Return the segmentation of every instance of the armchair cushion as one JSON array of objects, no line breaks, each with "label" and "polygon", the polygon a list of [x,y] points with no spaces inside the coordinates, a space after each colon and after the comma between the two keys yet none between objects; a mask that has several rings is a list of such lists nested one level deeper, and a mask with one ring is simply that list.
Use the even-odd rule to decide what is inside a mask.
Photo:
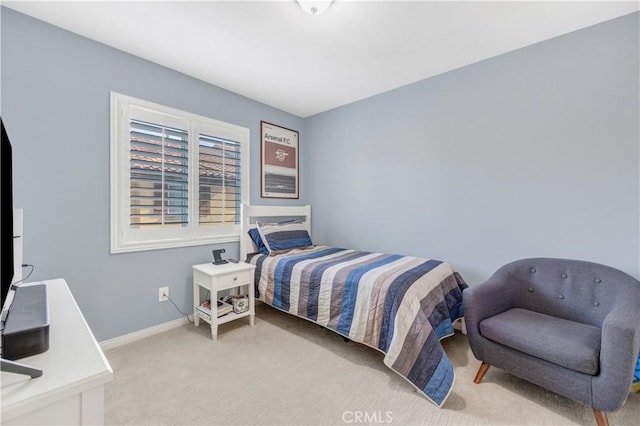
[{"label": "armchair cushion", "polygon": [[601,328],[551,316],[520,308],[513,308],[504,312],[481,321],[479,325],[480,334],[487,339],[516,350],[575,371],[595,376],[599,371],[599,364],[601,333]]}]

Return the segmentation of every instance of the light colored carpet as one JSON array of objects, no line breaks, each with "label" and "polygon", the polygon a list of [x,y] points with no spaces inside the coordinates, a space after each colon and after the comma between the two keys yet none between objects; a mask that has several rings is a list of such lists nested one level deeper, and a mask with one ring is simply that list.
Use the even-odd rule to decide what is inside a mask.
[{"label": "light colored carpet", "polygon": [[[265,305],[258,305],[255,327],[249,327],[247,318],[220,326],[218,341],[211,341],[208,325],[203,323],[197,328],[190,324],[105,352],[114,370],[114,380],[105,387],[105,420],[107,424],[220,425],[244,424],[289,425],[391,424],[396,425],[525,425],[596,425],[591,409],[492,368],[479,386],[472,382],[479,364],[470,351],[466,336],[458,333],[444,340],[443,345],[455,368],[456,380],[453,390],[443,408],[439,409],[415,391],[413,387],[383,364],[381,352],[353,342],[345,343],[340,336],[307,321],[285,314]],[[625,406],[619,412],[608,414],[611,425],[640,425],[640,394],[630,394]]]}]

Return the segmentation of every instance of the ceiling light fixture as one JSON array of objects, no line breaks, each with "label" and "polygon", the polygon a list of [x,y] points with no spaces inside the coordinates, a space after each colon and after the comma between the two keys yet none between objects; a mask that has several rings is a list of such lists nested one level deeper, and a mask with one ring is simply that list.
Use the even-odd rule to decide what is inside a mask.
[{"label": "ceiling light fixture", "polygon": [[312,15],[317,15],[322,13],[327,10],[333,1],[334,0],[326,0],[322,1],[312,0],[296,0],[300,7],[306,12]]}]

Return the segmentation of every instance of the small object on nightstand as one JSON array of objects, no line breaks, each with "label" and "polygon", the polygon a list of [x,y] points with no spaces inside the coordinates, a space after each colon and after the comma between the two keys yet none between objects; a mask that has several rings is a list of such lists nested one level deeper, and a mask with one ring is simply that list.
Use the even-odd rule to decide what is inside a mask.
[{"label": "small object on nightstand", "polygon": [[249,306],[248,295],[242,294],[240,295],[233,295],[225,297],[224,301],[232,305],[234,313],[239,314],[245,312],[249,310]]},{"label": "small object on nightstand", "polygon": [[233,311],[233,306],[221,300],[217,300],[217,316],[220,317],[232,311]]},{"label": "small object on nightstand", "polygon": [[213,264],[218,265],[224,264],[228,263],[228,261],[221,258],[221,253],[225,253],[226,249],[214,249],[213,251],[212,249],[213,259]]},{"label": "small object on nightstand", "polygon": [[230,262],[233,263],[237,263],[240,262],[236,259],[231,258],[227,260]]}]

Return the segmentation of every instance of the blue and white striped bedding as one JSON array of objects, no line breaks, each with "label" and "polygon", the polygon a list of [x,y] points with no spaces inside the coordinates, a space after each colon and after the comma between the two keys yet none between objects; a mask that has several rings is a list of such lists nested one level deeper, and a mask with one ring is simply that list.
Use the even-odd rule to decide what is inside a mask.
[{"label": "blue and white striped bedding", "polygon": [[454,333],[452,323],[462,316],[462,290],[467,287],[461,277],[446,263],[437,260],[359,251],[323,246],[317,246],[306,250],[297,249],[275,256],[255,255],[249,261],[256,265],[256,286],[261,300],[279,309],[315,322],[353,340],[377,349],[385,354],[384,363],[411,383],[439,408],[443,405],[454,383],[454,370],[439,340]]}]

